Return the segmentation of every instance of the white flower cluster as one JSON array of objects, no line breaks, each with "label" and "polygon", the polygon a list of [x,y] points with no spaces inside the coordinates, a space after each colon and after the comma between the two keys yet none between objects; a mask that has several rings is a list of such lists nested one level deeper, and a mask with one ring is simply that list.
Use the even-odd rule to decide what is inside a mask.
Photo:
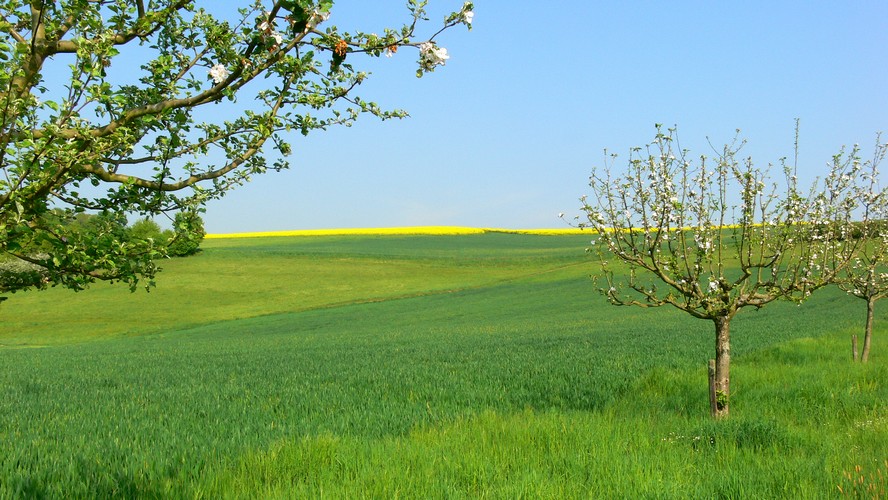
[{"label": "white flower cluster", "polygon": [[446,60],[449,59],[446,48],[439,47],[432,42],[428,42],[420,45],[420,59],[419,63],[422,70],[427,72],[434,71],[434,68],[439,65],[445,65]]},{"label": "white flower cluster", "polygon": [[220,64],[215,64],[209,71],[209,75],[213,80],[216,85],[220,84],[224,82],[231,73],[226,69],[224,65]]},{"label": "white flower cluster", "polygon": [[[420,77],[427,72],[432,72],[438,66],[443,66],[450,57],[446,48],[438,47],[434,41],[430,41],[419,44],[420,53],[419,68],[416,76]],[[460,23],[465,24],[470,30],[474,17],[473,6],[473,2],[465,2],[460,11],[451,13],[445,20],[445,28]],[[391,57],[397,50],[397,46],[391,46],[386,48],[385,53],[386,57]]]},{"label": "white flower cluster", "polygon": [[[671,431],[667,436],[662,438],[662,442],[674,443],[678,443],[686,440],[695,443],[702,441],[702,436],[698,435],[692,436],[679,435]],[[713,441],[711,437],[709,441]]]},{"label": "white flower cluster", "polygon": [[460,13],[461,20],[468,26],[471,27],[474,15],[472,2],[465,2],[465,3]]},{"label": "white flower cluster", "polygon": [[[274,19],[271,16],[271,12],[265,11],[265,20],[258,24],[257,29],[265,36],[272,38],[276,45],[273,49],[284,42],[284,35],[275,29]],[[228,77],[230,73],[224,65],[220,63],[212,66],[208,72],[210,77],[216,85],[223,83]],[[307,32],[329,19],[331,13],[314,10],[307,23],[305,30]]]},{"label": "white flower cluster", "polygon": [[[267,36],[271,37],[275,40],[276,44],[281,44],[283,41],[283,35],[279,32],[275,30],[272,24],[267,21],[263,21],[259,26],[259,30]],[[270,15],[270,13],[267,14]]]},{"label": "white flower cluster", "polygon": [[305,27],[306,32],[316,27],[330,18],[330,12],[323,12],[316,10],[314,10],[308,21],[306,28]]}]

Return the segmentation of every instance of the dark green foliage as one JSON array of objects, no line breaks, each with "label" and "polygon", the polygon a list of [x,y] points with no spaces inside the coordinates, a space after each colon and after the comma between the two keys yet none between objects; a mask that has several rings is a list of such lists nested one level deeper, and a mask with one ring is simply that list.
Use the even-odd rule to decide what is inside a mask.
[{"label": "dark green foliage", "polygon": [[[37,224],[50,229],[46,232],[35,232],[27,238],[20,236],[16,242],[18,250],[0,260],[0,293],[8,293],[35,288],[39,289],[65,282],[65,287],[82,290],[96,277],[114,282],[114,276],[135,272],[136,268],[150,278],[157,270],[155,265],[144,260],[146,256],[156,259],[165,256],[188,256],[197,253],[205,234],[202,219],[195,211],[178,212],[174,220],[175,230],[163,231],[155,221],[147,218],[139,219],[129,227],[123,214],[112,212],[70,214],[60,210],[45,212]],[[89,264],[85,265],[65,258],[76,254],[90,256]],[[137,279],[130,283],[134,286],[140,283]],[[124,255],[130,255],[132,259],[123,259]],[[144,283],[152,283],[150,279]]]},{"label": "dark green foliage", "polygon": [[34,227],[42,230],[26,230],[8,238],[3,255],[5,272],[0,275],[0,292],[12,292],[60,285],[73,290],[82,290],[97,279],[113,282],[126,279],[132,291],[141,284],[150,286],[157,268],[152,260],[163,255],[153,241],[132,238],[124,215],[117,212],[102,211],[94,214],[78,213],[60,210],[44,212],[34,223]]},{"label": "dark green foliage", "polygon": [[173,234],[169,240],[167,250],[170,256],[174,256],[181,257],[193,255],[199,251],[199,247],[205,236],[205,232],[202,219],[196,212],[190,211],[176,213],[174,221],[174,229]]},{"label": "dark green foliage", "polygon": [[872,220],[865,223],[857,221],[847,223],[847,229],[843,231],[839,225],[835,224],[830,225],[824,224],[819,224],[815,226],[813,231],[804,238],[808,241],[815,237],[822,238],[827,235],[831,235],[837,241],[843,241],[847,239],[854,240],[858,240],[864,237],[874,239],[879,238],[884,235],[888,229],[888,221],[884,220]]},{"label": "dark green foliage", "polygon": [[140,219],[129,228],[128,235],[131,240],[150,240],[155,243],[166,248],[167,255],[175,257],[183,257],[193,255],[198,252],[205,235],[202,218],[195,212],[191,211],[177,213],[173,221],[174,229],[165,231],[153,220],[146,218]]}]

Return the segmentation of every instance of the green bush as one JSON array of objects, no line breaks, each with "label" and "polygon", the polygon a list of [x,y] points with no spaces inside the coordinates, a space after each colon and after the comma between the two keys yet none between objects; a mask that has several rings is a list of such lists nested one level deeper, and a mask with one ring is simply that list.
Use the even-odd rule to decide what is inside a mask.
[{"label": "green bush", "polygon": [[174,230],[164,230],[153,220],[146,218],[140,219],[130,226],[128,230],[129,238],[135,240],[152,241],[157,244],[165,246],[167,255],[178,257],[193,255],[199,251],[199,247],[205,235],[202,219],[195,213],[182,212],[177,214],[174,220]]},{"label": "green bush", "polygon": [[148,218],[144,218],[133,223],[129,230],[130,237],[136,239],[146,240],[150,239],[156,242],[164,242],[170,238],[165,236],[159,225],[154,221]]},{"label": "green bush", "polygon": [[168,249],[169,256],[189,256],[198,252],[201,243],[206,233],[205,232],[202,219],[196,212],[181,212],[176,214],[174,221],[174,226],[173,237],[169,240]]}]

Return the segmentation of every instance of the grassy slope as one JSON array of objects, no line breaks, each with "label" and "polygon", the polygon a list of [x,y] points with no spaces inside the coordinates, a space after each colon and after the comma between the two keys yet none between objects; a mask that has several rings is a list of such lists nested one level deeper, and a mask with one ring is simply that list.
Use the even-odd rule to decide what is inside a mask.
[{"label": "grassy slope", "polygon": [[[160,289],[179,290],[163,306],[177,311],[198,307],[204,315],[187,317],[177,328],[152,323],[157,310],[133,308],[130,317],[107,319],[109,325],[127,324],[134,338],[74,329],[65,339],[78,343],[37,349],[0,349],[0,491],[96,496],[236,495],[431,496],[584,496],[588,494],[671,496],[824,496],[857,464],[872,472],[888,450],[885,329],[878,329],[870,366],[852,366],[847,360],[847,337],[862,317],[861,305],[834,292],[819,294],[803,308],[783,304],[739,316],[735,323],[734,414],[729,422],[716,424],[706,418],[704,363],[711,354],[711,326],[668,310],[647,311],[607,306],[591,289],[578,238],[486,235],[454,238],[325,238],[297,240],[216,241],[186,272],[168,270]],[[243,305],[246,319],[225,321],[228,303],[211,299],[245,286],[231,276],[262,271],[246,281],[267,295]],[[305,280],[310,299],[288,302],[281,261],[324,282]],[[135,297],[100,289],[73,296],[87,304],[102,299],[118,311]],[[207,277],[208,291],[191,290],[207,263],[229,266],[232,275]],[[40,307],[42,299],[26,296],[19,308]],[[360,301],[405,295],[411,297],[374,303]],[[296,312],[272,314],[287,306]],[[419,277],[405,270],[423,269]]]},{"label": "grassy slope", "polygon": [[98,284],[83,294],[57,289],[13,295],[0,308],[4,320],[0,327],[0,347],[31,347],[162,332],[187,326],[285,312],[308,310],[355,302],[373,301],[480,286],[585,262],[582,250],[586,236],[518,238],[504,234],[458,236],[356,236],[209,240],[203,244],[204,252],[195,257],[165,261],[158,285],[147,294],[141,290],[132,295],[125,287]]}]

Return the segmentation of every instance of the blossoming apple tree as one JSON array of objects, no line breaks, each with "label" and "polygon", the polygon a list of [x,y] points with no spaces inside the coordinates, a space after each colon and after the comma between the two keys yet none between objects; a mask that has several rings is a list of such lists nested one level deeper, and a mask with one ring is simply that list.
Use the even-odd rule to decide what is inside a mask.
[{"label": "blossoming apple tree", "polygon": [[713,416],[726,416],[729,411],[730,389],[730,323],[742,308],[761,308],[776,300],[785,298],[802,301],[817,289],[831,282],[857,248],[858,240],[844,237],[858,202],[854,195],[859,164],[837,155],[821,187],[803,191],[798,184],[795,168],[783,162],[785,185],[779,186],[769,178],[768,170],[756,167],[752,160],[738,156],[743,143],[736,140],[710,159],[702,155],[695,163],[689,152],[679,147],[674,128],[665,131],[658,125],[655,140],[644,148],[632,149],[626,170],[618,171],[612,166],[617,155],[611,155],[603,168],[595,169],[590,178],[591,196],[583,198],[584,218],[580,225],[595,229],[599,235],[591,251],[597,254],[602,270],[597,279],[601,291],[612,304],[646,307],[671,306],[714,324],[715,358],[710,364],[710,403]]},{"label": "blossoming apple tree", "polygon": [[[461,25],[471,28],[474,7],[467,1],[436,26],[429,26],[425,1],[408,0],[404,25],[377,34],[336,28],[333,0],[256,0],[235,10],[228,3],[185,0],[106,0],[88,1],[0,0],[0,227],[0,259],[25,264],[30,271],[0,285],[0,292],[59,285],[79,290],[95,280],[121,281],[135,287],[152,283],[157,268],[153,260],[164,252],[150,240],[127,241],[110,233],[80,234],[66,221],[81,212],[147,216],[193,211],[260,173],[287,168],[292,132],[308,133],[354,122],[362,113],[384,119],[404,117],[406,112],[385,110],[355,93],[368,74],[357,67],[361,57],[392,55],[404,47],[418,50],[418,76],[444,65],[449,56],[437,39],[446,30]],[[265,159],[271,150],[278,152],[271,163]]]},{"label": "blossoming apple tree", "polygon": [[[864,300],[867,304],[863,346],[859,359],[863,363],[868,361],[871,345],[875,305],[877,301],[888,296],[888,224],[888,200],[884,188],[880,186],[878,166],[888,151],[888,144],[880,143],[879,136],[873,158],[862,163],[861,179],[868,187],[860,192],[861,218],[850,230],[854,236],[864,241],[849,265],[838,278],[837,285],[851,296]],[[856,146],[849,155],[860,163],[859,151]],[[858,360],[856,336],[854,336],[853,359]]]}]

